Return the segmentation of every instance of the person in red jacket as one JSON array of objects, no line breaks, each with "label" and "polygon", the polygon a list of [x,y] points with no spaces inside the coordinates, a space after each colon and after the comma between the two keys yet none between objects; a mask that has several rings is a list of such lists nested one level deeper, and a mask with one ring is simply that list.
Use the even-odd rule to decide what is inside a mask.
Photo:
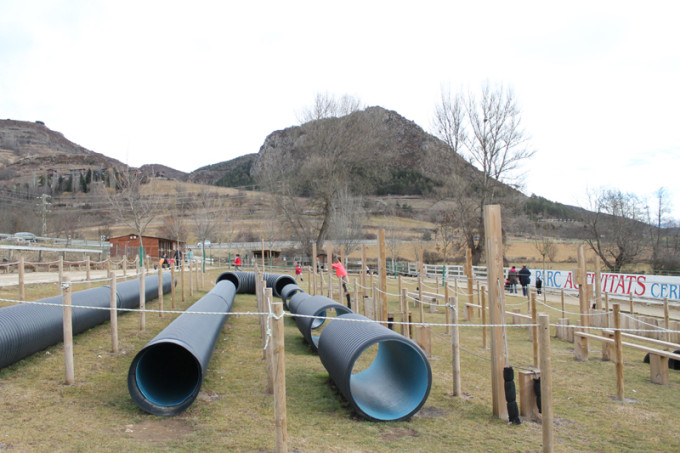
[{"label": "person in red jacket", "polygon": [[236,254],[236,256],[234,262],[235,269],[236,271],[240,270],[240,269],[242,265],[242,261],[240,255],[241,254]]},{"label": "person in red jacket", "polygon": [[296,282],[299,278],[300,281],[304,281],[302,275],[302,268],[299,262],[298,261],[295,265],[295,272]]},{"label": "person in red jacket", "polygon": [[337,276],[342,283],[343,290],[347,300],[347,305],[351,310],[351,301],[349,293],[346,284],[348,283],[347,272],[345,268],[341,262],[338,256],[334,256],[333,259],[332,267],[335,271]]}]

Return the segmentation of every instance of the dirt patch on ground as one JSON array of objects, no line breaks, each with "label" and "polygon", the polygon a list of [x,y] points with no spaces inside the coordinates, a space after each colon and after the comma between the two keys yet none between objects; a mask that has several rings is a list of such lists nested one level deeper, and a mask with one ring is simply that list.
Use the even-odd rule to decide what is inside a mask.
[{"label": "dirt patch on ground", "polygon": [[411,428],[407,427],[401,427],[397,428],[394,428],[382,434],[381,438],[387,441],[394,440],[406,437],[417,437],[421,434],[419,432]]},{"label": "dirt patch on ground", "polygon": [[138,440],[154,442],[171,440],[180,438],[193,431],[193,426],[182,420],[164,418],[162,419],[145,420],[137,424],[133,424],[125,425],[124,432],[129,436]]}]

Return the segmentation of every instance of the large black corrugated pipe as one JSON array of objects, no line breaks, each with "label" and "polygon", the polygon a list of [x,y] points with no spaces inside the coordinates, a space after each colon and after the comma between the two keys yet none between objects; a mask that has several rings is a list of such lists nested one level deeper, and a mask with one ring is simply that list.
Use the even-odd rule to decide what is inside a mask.
[{"label": "large black corrugated pipe", "polygon": [[311,297],[308,293],[302,291],[296,293],[288,299],[288,308],[292,315],[293,314],[297,313],[298,307],[303,301]]},{"label": "large black corrugated pipe", "polygon": [[[128,375],[128,389],[133,400],[141,409],[152,414],[166,416],[174,415],[183,411],[191,405],[199,393],[218,336],[231,308],[237,288],[231,281],[225,279],[216,283],[215,287],[170,324],[137,354],[131,364]],[[212,315],[190,314],[192,312],[224,313],[222,315]]]},{"label": "large black corrugated pipe", "polygon": [[288,284],[284,286],[280,293],[281,293],[281,297],[283,304],[284,310],[289,310],[288,302],[292,296],[296,295],[294,294],[304,291],[297,284],[291,283],[293,284]]},{"label": "large black corrugated pipe", "polygon": [[[43,349],[63,341],[63,319],[62,296],[55,296],[37,301],[48,305],[19,304],[0,309],[0,369]],[[72,323],[73,333],[77,334],[104,322],[110,318],[110,311],[101,309],[78,309],[79,306],[89,306],[103,308],[110,308],[110,286],[104,286],[72,293]],[[139,304],[139,278],[118,283],[116,287],[117,308],[136,308]],[[158,276],[145,277],[146,300],[152,300],[158,297]],[[163,275],[163,293],[170,292],[171,276],[167,273]]]},{"label": "large black corrugated pipe", "polygon": [[255,294],[255,272],[235,271],[229,271],[221,274],[217,277],[217,282],[224,280],[231,281],[235,286],[237,294]]},{"label": "large black corrugated pipe", "polygon": [[[223,272],[216,281],[227,280],[232,282],[236,287],[238,294],[255,294],[256,284],[256,274],[253,272],[235,271]],[[262,275],[265,280],[267,287],[272,288],[274,296],[281,297],[281,290],[287,285],[296,283],[294,277],[286,274],[278,274],[264,273]]]},{"label": "large black corrugated pipe", "polygon": [[[358,314],[347,314],[330,321],[321,334],[318,346],[319,357],[338,389],[360,415],[368,419],[378,421],[394,421],[408,419],[422,407],[430,392],[432,377],[430,365],[426,355],[414,342],[393,331]],[[362,371],[354,372],[355,363],[370,347],[378,344],[378,349],[372,363]]]},{"label": "large black corrugated pipe", "polygon": [[306,342],[314,352],[318,349],[319,335],[314,336],[312,331],[319,328],[325,323],[326,319],[313,318],[316,317],[328,317],[331,315],[330,311],[334,310],[337,316],[353,313],[350,309],[325,296],[312,296],[305,299],[298,304],[294,313],[298,315],[306,315],[304,316],[296,316],[294,319],[299,330],[302,334]]},{"label": "large black corrugated pipe", "polygon": [[296,284],[295,278],[289,275],[285,274],[276,274],[264,273],[263,276],[266,282],[267,287],[272,288],[273,295],[277,297],[281,297],[281,293],[284,287],[290,284]]}]

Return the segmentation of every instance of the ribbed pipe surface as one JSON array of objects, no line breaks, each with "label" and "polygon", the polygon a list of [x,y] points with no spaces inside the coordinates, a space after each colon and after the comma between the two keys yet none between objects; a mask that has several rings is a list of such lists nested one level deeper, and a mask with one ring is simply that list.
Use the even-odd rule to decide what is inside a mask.
[{"label": "ribbed pipe surface", "polygon": [[[236,293],[236,286],[228,279],[219,280],[213,289],[188,309],[145,346],[134,358],[129,369],[128,378],[128,389],[133,400],[141,409],[152,414],[166,416],[174,415],[183,411],[191,405],[199,393],[217,339],[230,310]],[[190,314],[193,312],[225,313],[221,315]]]},{"label": "ribbed pipe surface", "polygon": [[281,293],[281,297],[283,304],[284,310],[289,310],[288,302],[291,297],[298,293],[304,291],[297,284],[291,283],[293,284],[288,284],[284,286],[280,293]]},{"label": "ribbed pipe surface", "polygon": [[[370,420],[383,421],[392,421],[408,419],[420,409],[429,395],[432,378],[430,364],[425,354],[414,342],[391,330],[358,314],[347,314],[330,321],[321,334],[318,345],[319,358],[337,387],[357,413]],[[362,371],[354,372],[354,368],[358,359],[372,346],[378,344],[378,349],[374,359],[370,365]],[[347,320],[364,321],[362,322],[351,322]]]},{"label": "ribbed pipe surface", "polygon": [[[236,288],[237,294],[255,294],[256,286],[256,274],[253,272],[237,271],[230,271],[222,273],[218,276],[217,281],[228,280],[232,282]],[[281,297],[281,292],[286,285],[296,283],[294,277],[286,274],[277,274],[265,273],[261,275],[264,279],[267,287],[272,288],[273,295],[277,297]]]},{"label": "ribbed pipe surface", "polygon": [[314,330],[318,329],[325,323],[326,319],[319,319],[313,317],[326,317],[330,315],[330,311],[335,310],[336,316],[352,313],[350,309],[340,304],[325,296],[312,296],[303,300],[296,308],[295,314],[304,316],[296,316],[294,319],[299,330],[302,334],[305,341],[314,352],[317,351],[319,336],[314,334]]},{"label": "ribbed pipe surface", "polygon": [[305,300],[311,297],[308,293],[302,292],[298,292],[288,299],[288,308],[291,314],[295,314],[298,310],[298,306]]},{"label": "ribbed pipe surface", "polygon": [[[18,304],[0,309],[0,369],[48,347],[63,341],[63,296],[55,296],[37,301],[38,302],[57,305]],[[78,307],[86,306],[110,308],[110,286],[104,286],[72,293],[71,299],[72,307],[72,326],[74,335],[89,329],[110,319],[109,310],[93,309],[79,309]],[[139,278],[116,284],[117,308],[134,308],[139,306]],[[158,276],[145,277],[146,300],[152,300],[158,297]],[[168,293],[171,288],[171,276],[167,272],[163,277],[163,292]]]}]

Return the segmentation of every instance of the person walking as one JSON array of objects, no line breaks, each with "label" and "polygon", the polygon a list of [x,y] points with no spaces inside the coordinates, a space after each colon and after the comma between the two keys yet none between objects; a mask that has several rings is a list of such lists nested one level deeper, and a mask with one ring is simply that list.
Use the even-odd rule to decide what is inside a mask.
[{"label": "person walking", "polygon": [[531,272],[526,266],[527,265],[523,265],[522,269],[518,272],[520,285],[521,285],[524,297],[525,296],[527,296],[527,288],[530,284],[530,280]]},{"label": "person walking", "polygon": [[510,292],[513,293],[517,293],[517,288],[518,278],[517,271],[515,267],[516,266],[512,266],[508,273],[508,279],[510,286]]},{"label": "person walking", "polygon": [[296,262],[295,267],[295,277],[296,281],[304,281],[302,275],[302,268],[300,263],[298,262]]},{"label": "person walking", "polygon": [[333,259],[332,267],[335,271],[338,278],[342,283],[343,290],[347,300],[347,305],[350,310],[351,308],[351,301],[349,292],[348,292],[346,284],[348,283],[347,272],[344,266],[340,261],[339,256],[334,256]]},{"label": "person walking", "polygon": [[236,256],[234,262],[234,266],[236,271],[239,271],[242,265],[242,261],[240,255],[241,254],[236,254]]}]

